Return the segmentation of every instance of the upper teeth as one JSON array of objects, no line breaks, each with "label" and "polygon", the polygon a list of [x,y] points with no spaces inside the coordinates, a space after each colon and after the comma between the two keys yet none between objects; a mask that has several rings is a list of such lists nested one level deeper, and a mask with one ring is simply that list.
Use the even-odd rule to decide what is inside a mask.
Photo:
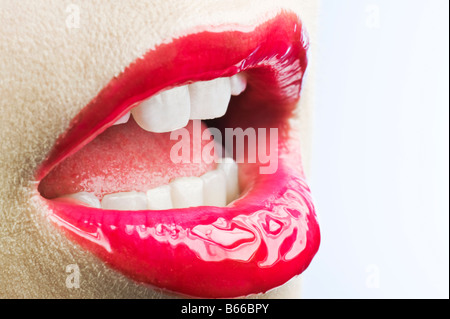
[{"label": "upper teeth", "polygon": [[245,91],[247,85],[247,81],[243,74],[238,73],[230,78],[231,94],[231,95],[236,96],[240,95],[243,91]]},{"label": "upper teeth", "polygon": [[238,175],[238,165],[232,158],[225,158],[214,171],[210,171],[199,177],[182,177],[174,180],[167,185],[160,186],[149,190],[146,193],[133,191],[129,192],[122,192],[105,195],[100,203],[99,199],[93,194],[84,192],[58,197],[61,199],[73,199],[91,207],[100,208],[111,210],[123,210],[127,211],[138,210],[163,210],[175,208],[183,208],[203,206],[212,206],[223,207],[237,198],[239,194]]},{"label": "upper teeth", "polygon": [[131,115],[131,112],[127,112],[127,113],[117,120],[114,124],[115,125],[126,123],[127,123]]},{"label": "upper teeth", "polygon": [[185,127],[188,123],[191,109],[189,97],[189,91],[187,86],[181,86],[163,92],[144,101],[132,110],[132,114],[137,123],[145,130],[158,133],[168,132]]},{"label": "upper teeth", "polygon": [[210,81],[199,82],[189,85],[189,89],[191,106],[190,118],[199,120],[204,119],[211,119],[221,117],[226,113],[231,96],[231,87],[229,78],[221,78]]},{"label": "upper teeth", "polygon": [[[245,90],[247,83],[246,78],[241,74],[237,74],[231,77],[193,83],[188,85],[177,87],[164,91],[144,101],[130,111],[138,125],[147,131],[158,133],[170,132],[186,126],[189,120],[205,120],[221,117],[226,113],[231,96],[240,94]],[[119,124],[126,123],[129,118],[129,113],[124,116],[114,124]]]},{"label": "upper teeth", "polygon": [[[58,197],[62,199],[70,199],[92,207],[115,210],[160,210],[201,206],[214,206],[223,207],[237,198],[239,194],[238,175],[238,167],[232,158],[226,158],[221,161],[216,170],[208,172],[200,177],[184,177],[176,179],[169,184],[148,190],[146,193],[133,191],[110,194],[104,196],[101,203],[94,194],[84,192]],[[142,102],[115,122],[114,125],[126,123],[132,115],[139,126],[147,131],[158,133],[170,132],[185,127],[190,120],[201,120],[218,118],[226,113],[231,96],[236,96],[240,94],[246,89],[247,79],[241,74],[237,74],[231,77],[199,82],[166,90]]]}]

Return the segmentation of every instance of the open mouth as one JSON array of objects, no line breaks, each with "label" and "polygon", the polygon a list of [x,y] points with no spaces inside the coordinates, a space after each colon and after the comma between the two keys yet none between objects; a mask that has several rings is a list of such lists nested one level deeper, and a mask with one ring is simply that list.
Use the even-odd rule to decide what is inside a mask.
[{"label": "open mouth", "polygon": [[[307,268],[319,248],[320,234],[309,190],[304,179],[298,140],[290,123],[300,97],[303,75],[306,69],[308,44],[300,21],[295,14],[285,12],[251,30],[241,31],[238,26],[222,32],[206,31],[191,34],[161,45],[133,63],[107,85],[72,121],[37,172],[38,188],[43,202],[48,208],[50,220],[66,232],[67,236],[128,277],[139,282],[189,296],[218,298],[243,296],[264,292],[281,285]],[[241,154],[236,136],[231,147],[216,137],[238,129],[255,135],[245,137]],[[253,158],[252,154],[265,154],[273,148],[276,152],[268,157],[277,163],[269,169],[270,163],[264,155]],[[185,148],[177,146],[184,134],[191,137]],[[189,161],[176,161],[182,151],[187,152]],[[197,143],[196,134],[202,137]],[[276,132],[276,139],[269,132]]]}]

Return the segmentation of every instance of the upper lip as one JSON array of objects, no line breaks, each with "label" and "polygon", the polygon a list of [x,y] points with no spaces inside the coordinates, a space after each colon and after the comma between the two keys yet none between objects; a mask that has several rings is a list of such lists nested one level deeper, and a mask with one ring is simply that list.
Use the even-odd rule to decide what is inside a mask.
[{"label": "upper lip", "polygon": [[[306,269],[319,247],[320,234],[309,190],[304,179],[295,142],[285,135],[280,142],[279,169],[272,175],[259,175],[249,168],[255,178],[248,194],[226,208],[204,207],[163,211],[136,211],[132,212],[102,211],[41,198],[49,208],[51,220],[64,229],[70,237],[114,267],[134,279],[155,286],[188,295],[202,297],[234,297],[263,292],[280,285]],[[88,143],[129,110],[136,103],[166,88],[183,84],[189,81],[208,80],[223,76],[228,76],[247,70],[266,77],[274,86],[272,91],[265,88],[266,96],[257,102],[285,109],[287,118],[299,98],[303,74],[306,68],[308,44],[301,23],[295,14],[285,12],[248,32],[199,32],[161,45],[133,63],[119,76],[111,81],[78,115],[59,139],[45,161],[37,170],[36,179],[41,181],[53,167]],[[215,238],[210,237],[212,231],[220,235]]]}]

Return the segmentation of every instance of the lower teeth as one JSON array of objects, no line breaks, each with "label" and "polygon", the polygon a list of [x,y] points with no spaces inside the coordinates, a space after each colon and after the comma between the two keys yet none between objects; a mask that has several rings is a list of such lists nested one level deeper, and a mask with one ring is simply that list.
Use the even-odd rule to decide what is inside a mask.
[{"label": "lower teeth", "polygon": [[208,172],[199,177],[183,177],[175,179],[167,185],[160,186],[149,190],[146,193],[133,191],[110,194],[104,196],[101,203],[94,194],[86,192],[81,192],[69,195],[58,197],[58,199],[69,200],[74,200],[85,206],[110,210],[121,210],[125,211],[142,210],[164,210],[176,208],[183,208],[203,206],[209,206],[224,207],[239,197],[238,172],[238,165],[232,158],[224,158],[218,165],[216,169]]}]

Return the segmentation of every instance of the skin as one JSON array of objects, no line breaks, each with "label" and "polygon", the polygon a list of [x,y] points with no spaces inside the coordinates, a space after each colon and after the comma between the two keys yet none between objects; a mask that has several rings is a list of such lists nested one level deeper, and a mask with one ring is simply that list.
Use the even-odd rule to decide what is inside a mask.
[{"label": "skin", "polygon": [[[68,1],[52,0],[40,1],[24,0],[20,1],[0,0],[0,39],[0,108],[1,112],[0,123],[0,278],[2,298],[157,298],[174,296],[136,283],[109,268],[89,253],[70,241],[46,220],[44,209],[33,200],[35,185],[33,178],[35,170],[49,152],[58,136],[66,130],[70,120],[115,76],[136,59],[159,44],[178,36],[211,26],[237,24],[253,26],[264,21],[283,9],[294,11],[301,17],[310,35],[313,54],[316,24],[317,0],[271,1],[213,0],[191,1],[172,0],[158,1]],[[302,143],[303,165],[308,172],[309,160],[313,61],[312,61],[294,123]],[[265,294],[251,297],[266,298],[296,298],[300,296],[300,278],[295,278],[286,284]],[[66,288],[67,265],[78,265],[80,272],[80,288]],[[79,28],[71,28],[76,21],[79,8]]]}]

